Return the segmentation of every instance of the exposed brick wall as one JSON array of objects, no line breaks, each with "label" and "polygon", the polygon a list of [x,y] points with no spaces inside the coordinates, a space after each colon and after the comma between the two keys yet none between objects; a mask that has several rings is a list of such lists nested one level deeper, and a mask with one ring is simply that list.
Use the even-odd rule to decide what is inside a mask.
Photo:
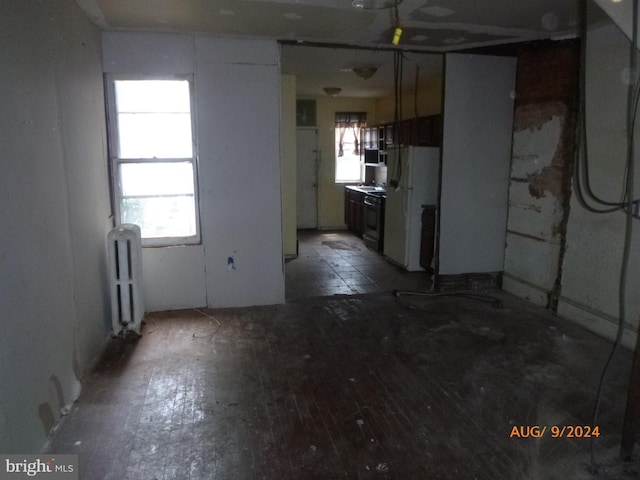
[{"label": "exposed brick wall", "polygon": [[516,46],[518,61],[516,83],[516,107],[525,104],[553,102],[561,102],[566,104],[569,109],[570,114],[575,112],[578,98],[579,48],[579,40],[531,42]]},{"label": "exposed brick wall", "polygon": [[[562,284],[562,268],[571,195],[575,144],[575,133],[579,100],[580,39],[572,39],[561,41],[540,41],[477,49],[471,53],[512,56],[517,58],[514,122],[514,135],[541,128],[554,117],[560,118],[562,129],[550,163],[528,171],[526,177],[511,179],[513,185],[526,180],[533,204],[542,197],[555,197],[557,205],[553,212],[541,211],[533,221],[537,224],[551,223],[553,242],[560,241],[559,255],[553,257],[541,256],[538,270],[551,273],[556,271],[554,285],[534,283],[539,276],[535,271],[530,272],[526,265],[518,263],[520,258],[533,253],[515,250],[506,254],[517,267],[507,272],[512,278],[546,291],[549,309],[556,310]],[[511,225],[522,225],[533,210],[520,211],[510,208],[510,218],[516,219]],[[530,153],[549,153],[549,145],[530,145]],[[561,218],[558,222],[557,213],[561,213]],[[516,235],[522,232],[511,231]]]},{"label": "exposed brick wall", "polygon": [[555,182],[561,186],[566,209],[571,192],[571,180],[575,147],[575,131],[579,96],[578,89],[580,44],[577,39],[562,41],[547,41],[526,43],[516,46],[518,62],[517,67],[514,127],[516,131],[521,128],[525,128],[544,123],[552,113],[563,117],[564,127],[558,148],[552,162],[553,167],[559,171]]},{"label": "exposed brick wall", "polygon": [[[580,44],[578,39],[558,42],[549,41],[528,43],[517,46],[517,65],[514,133],[521,129],[534,128],[547,122],[553,115],[562,118],[563,127],[551,165],[530,176],[530,191],[533,197],[548,192],[556,197],[562,210],[562,220],[552,226],[554,238],[559,238],[560,248],[558,257],[548,261],[555,262],[557,270],[554,286],[548,291],[548,308],[556,311],[562,283],[562,270],[563,258],[566,246],[566,229],[569,213],[572,183],[574,153],[576,149],[575,134],[579,97],[579,78]],[[549,268],[554,269],[550,263]]]}]

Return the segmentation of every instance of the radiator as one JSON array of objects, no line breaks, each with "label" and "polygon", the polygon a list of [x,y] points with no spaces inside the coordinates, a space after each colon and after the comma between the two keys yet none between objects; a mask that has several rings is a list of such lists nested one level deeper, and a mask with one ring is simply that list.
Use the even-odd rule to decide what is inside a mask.
[{"label": "radiator", "polygon": [[144,316],[144,305],[142,291],[142,261],[141,232],[139,226],[131,224],[123,224],[110,231],[108,235],[109,265],[113,335],[117,336],[121,333],[134,332],[139,335],[142,321]]}]

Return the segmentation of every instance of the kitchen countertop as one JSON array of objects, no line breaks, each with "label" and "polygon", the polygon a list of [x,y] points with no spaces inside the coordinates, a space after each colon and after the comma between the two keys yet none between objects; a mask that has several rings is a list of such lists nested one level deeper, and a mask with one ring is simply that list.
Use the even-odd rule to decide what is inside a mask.
[{"label": "kitchen countertop", "polygon": [[346,185],[345,188],[356,191],[361,193],[370,194],[374,194],[380,196],[386,196],[386,187],[367,186],[363,185],[358,186],[352,185]]}]

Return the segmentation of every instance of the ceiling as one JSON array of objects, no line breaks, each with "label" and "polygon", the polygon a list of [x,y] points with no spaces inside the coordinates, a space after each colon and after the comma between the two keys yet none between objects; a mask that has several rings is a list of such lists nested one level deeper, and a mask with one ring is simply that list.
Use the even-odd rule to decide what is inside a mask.
[{"label": "ceiling", "polygon": [[[350,0],[76,0],[96,25],[105,30],[168,32],[182,32],[278,39],[284,42],[282,53],[282,71],[297,76],[298,94],[302,96],[324,95],[322,86],[336,86],[343,89],[341,95],[359,97],[377,97],[389,94],[393,87],[393,49],[406,51],[405,61],[416,65],[421,79],[440,74],[441,55],[424,55],[487,46],[551,38],[564,38],[575,35],[577,20],[577,2],[573,0],[486,0],[473,2],[468,0],[402,0],[396,8],[355,8]],[[357,77],[350,69],[359,66],[374,66],[379,69],[372,78],[365,80]],[[403,30],[398,47],[391,43],[397,22]],[[390,0],[361,0],[376,7]],[[415,66],[404,81],[415,81]],[[345,46],[358,47],[357,50],[341,48]]]}]

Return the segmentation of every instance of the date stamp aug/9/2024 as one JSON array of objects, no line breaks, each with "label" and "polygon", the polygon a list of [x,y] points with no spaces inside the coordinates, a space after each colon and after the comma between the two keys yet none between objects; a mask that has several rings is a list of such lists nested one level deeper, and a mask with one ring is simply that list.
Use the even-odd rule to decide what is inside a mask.
[{"label": "date stamp aug/9/2024", "polygon": [[587,425],[554,425],[550,426],[534,425],[525,425],[521,426],[513,426],[509,436],[511,438],[542,438],[546,435],[552,438],[598,438],[600,435],[599,427]]}]

